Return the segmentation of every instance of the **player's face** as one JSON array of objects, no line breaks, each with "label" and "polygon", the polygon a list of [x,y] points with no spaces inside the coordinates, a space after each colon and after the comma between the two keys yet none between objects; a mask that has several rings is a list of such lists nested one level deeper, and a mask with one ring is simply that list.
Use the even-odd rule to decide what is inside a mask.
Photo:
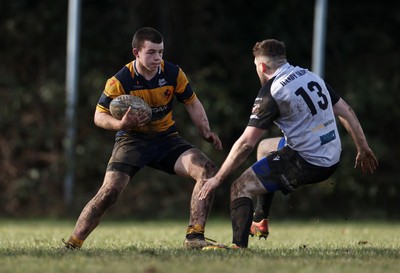
[{"label": "player's face", "polygon": [[160,66],[163,54],[164,48],[164,47],[163,43],[158,44],[150,42],[151,41],[145,41],[144,45],[140,50],[134,49],[134,54],[136,58],[136,59],[140,64],[142,66],[148,70],[151,71],[157,71],[158,67]]}]

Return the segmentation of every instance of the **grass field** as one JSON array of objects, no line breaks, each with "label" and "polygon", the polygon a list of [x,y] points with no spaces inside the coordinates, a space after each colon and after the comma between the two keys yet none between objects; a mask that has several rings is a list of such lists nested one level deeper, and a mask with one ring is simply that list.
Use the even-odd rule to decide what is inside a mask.
[{"label": "grass field", "polygon": [[[61,238],[67,239],[74,225],[73,221],[39,220],[4,220],[0,221],[0,272],[24,273],[47,272],[61,273],[66,272],[105,272],[109,273],[130,272],[156,273],[167,272],[203,273],[208,272],[224,273],[231,272],[261,273],[266,272],[341,272],[400,272],[400,223],[372,222],[326,222],[320,221],[298,222],[272,222],[271,233],[267,241],[250,238],[249,249],[240,251],[230,250],[208,252],[182,249],[182,244],[187,222],[183,221],[140,222],[136,221],[113,222],[105,220],[86,241],[82,249],[78,251],[69,251],[62,248]],[[229,244],[231,237],[230,221],[226,220],[209,220],[206,235],[223,243]]]}]

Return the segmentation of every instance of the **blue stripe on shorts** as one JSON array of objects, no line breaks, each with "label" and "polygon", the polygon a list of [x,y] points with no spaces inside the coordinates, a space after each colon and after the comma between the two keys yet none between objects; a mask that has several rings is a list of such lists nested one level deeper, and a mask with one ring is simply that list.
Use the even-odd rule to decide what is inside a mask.
[{"label": "blue stripe on shorts", "polygon": [[252,169],[255,173],[260,181],[266,189],[269,192],[273,192],[281,190],[280,185],[279,183],[274,181],[265,179],[266,176],[267,178],[270,174],[270,168],[268,162],[267,157],[265,157],[255,163],[251,166]]},{"label": "blue stripe on shorts", "polygon": [[277,150],[279,150],[283,148],[286,144],[286,142],[285,137],[282,137],[279,142],[278,145]]}]

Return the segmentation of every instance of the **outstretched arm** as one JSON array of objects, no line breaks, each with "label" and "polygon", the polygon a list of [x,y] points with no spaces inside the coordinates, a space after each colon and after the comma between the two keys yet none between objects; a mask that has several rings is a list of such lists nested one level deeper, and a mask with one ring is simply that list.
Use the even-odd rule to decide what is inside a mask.
[{"label": "outstretched arm", "polygon": [[188,112],[191,119],[202,135],[203,139],[213,144],[214,148],[220,150],[222,150],[222,144],[217,134],[211,131],[206,113],[203,106],[200,101],[196,98],[196,100],[190,104],[185,104],[186,109]]},{"label": "outstretched arm", "polygon": [[213,191],[235,170],[246,160],[254,148],[256,144],[263,134],[264,134],[265,130],[254,127],[247,126],[240,138],[236,141],[220,169],[214,177],[209,179],[203,186],[201,190],[198,195],[200,200],[205,198],[209,193]]},{"label": "outstretched arm", "polygon": [[378,165],[378,161],[373,152],[370,148],[367,141],[364,133],[360,123],[355,113],[351,107],[341,98],[333,107],[334,113],[338,116],[340,121],[351,136],[355,145],[357,149],[357,154],[354,168],[361,166],[363,172],[366,173],[368,172],[373,173],[376,169]]}]

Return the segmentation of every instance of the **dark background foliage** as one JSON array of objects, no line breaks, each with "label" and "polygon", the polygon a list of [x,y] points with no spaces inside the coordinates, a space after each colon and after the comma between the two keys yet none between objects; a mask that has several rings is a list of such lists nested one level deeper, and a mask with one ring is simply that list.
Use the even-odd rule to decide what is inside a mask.
[{"label": "dark background foliage", "polygon": [[[68,1],[15,0],[1,2],[2,15],[0,19],[0,98],[3,105],[0,110],[0,217],[67,216],[75,217],[100,186],[113,143],[114,132],[108,132],[93,125],[94,108],[107,79],[132,59],[131,40],[133,33],[140,27],[151,26],[160,30],[165,36],[165,58],[181,66],[189,78],[193,87],[207,110],[212,129],[218,132],[224,144],[224,152],[214,151],[210,145],[202,141],[182,106],[176,103],[175,116],[183,136],[200,148],[218,164],[222,163],[235,140],[239,137],[247,123],[252,103],[259,88],[259,81],[255,72],[251,49],[255,42],[269,37],[285,41],[289,61],[295,65],[311,68],[314,8],[314,1],[254,1],[232,0],[172,1],[82,0],[79,72],[79,93],[77,115],[76,171],[73,204],[66,207],[63,197],[63,184],[66,168],[64,152],[66,48]],[[331,179],[318,185],[305,187],[287,197],[277,193],[273,209],[274,218],[367,218],[400,219],[398,209],[400,190],[397,165],[400,154],[399,125],[400,49],[398,43],[398,30],[400,26],[400,3],[385,4],[385,1],[366,3],[359,1],[330,1],[328,7],[325,72],[325,78],[356,111],[369,141],[380,162],[379,170],[373,175],[363,175],[361,171],[353,168],[356,152],[350,137],[342,126],[343,153],[341,166]],[[193,181],[144,168],[131,182],[118,203],[109,211],[109,217],[121,218],[125,217],[148,218],[187,217]],[[229,185],[237,175],[255,160],[255,152],[246,162],[217,192],[211,215],[227,216],[229,212]],[[280,131],[273,129],[266,136],[278,136]]]}]

